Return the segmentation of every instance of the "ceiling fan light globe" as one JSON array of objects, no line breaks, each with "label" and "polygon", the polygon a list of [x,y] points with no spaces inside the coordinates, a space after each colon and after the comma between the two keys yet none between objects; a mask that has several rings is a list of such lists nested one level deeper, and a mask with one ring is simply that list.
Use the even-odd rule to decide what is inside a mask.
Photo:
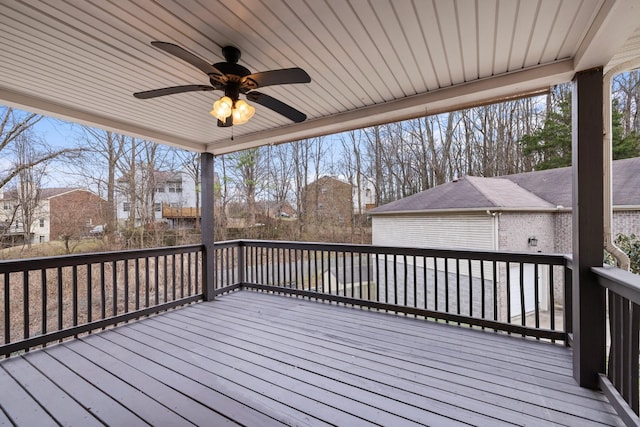
[{"label": "ceiling fan light globe", "polygon": [[224,122],[232,113],[233,102],[230,97],[225,96],[214,102],[212,111],[210,113],[214,116],[220,120]]},{"label": "ceiling fan light globe", "polygon": [[252,118],[255,113],[255,108],[250,105],[243,100],[238,100],[235,105],[235,107],[233,110],[233,125],[245,124],[248,120]]}]

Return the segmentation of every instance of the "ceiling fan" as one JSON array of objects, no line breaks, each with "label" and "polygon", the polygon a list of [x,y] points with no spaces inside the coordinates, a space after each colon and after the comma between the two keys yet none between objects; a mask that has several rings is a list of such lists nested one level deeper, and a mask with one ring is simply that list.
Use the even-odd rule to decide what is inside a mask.
[{"label": "ceiling fan", "polygon": [[284,116],[297,123],[306,120],[307,116],[289,105],[270,96],[255,90],[261,87],[286,84],[308,83],[312,80],[305,71],[298,67],[253,73],[245,67],[237,63],[241,55],[240,49],[230,46],[223,47],[222,52],[226,62],[221,62],[211,65],[194,54],[175,44],[158,41],[151,41],[152,45],[183,60],[202,71],[209,77],[210,85],[201,85],[195,84],[169,87],[134,93],[134,97],[141,99],[146,99],[186,92],[220,90],[224,92],[224,96],[215,102],[211,112],[218,120],[218,126],[225,127],[245,123],[252,117],[255,111],[254,107],[239,98],[240,94],[244,95],[246,99],[268,108]]}]

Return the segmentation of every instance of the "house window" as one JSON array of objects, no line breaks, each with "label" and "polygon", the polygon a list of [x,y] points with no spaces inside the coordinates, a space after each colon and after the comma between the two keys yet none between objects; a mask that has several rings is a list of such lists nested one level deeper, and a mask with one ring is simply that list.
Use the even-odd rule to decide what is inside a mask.
[{"label": "house window", "polygon": [[128,202],[123,202],[123,211],[127,212],[130,211],[130,203]]},{"label": "house window", "polygon": [[45,241],[45,237],[43,236],[39,236],[39,243],[44,243]]},{"label": "house window", "polygon": [[10,210],[11,208],[11,207],[10,203],[6,202],[4,202],[3,207],[4,210]]},{"label": "house window", "polygon": [[156,188],[156,192],[160,193],[164,193],[165,192],[165,188],[164,185],[158,185]]},{"label": "house window", "polygon": [[171,193],[181,193],[182,191],[182,183],[180,182],[172,182],[168,183],[168,191]]},{"label": "house window", "polygon": [[44,218],[40,218],[39,221],[39,227],[43,227],[45,226],[45,222]]},{"label": "house window", "polygon": [[155,211],[158,212],[162,211],[162,204],[160,203],[155,203],[154,208],[155,206]]},{"label": "house window", "polygon": [[325,194],[327,193],[327,189],[326,187],[322,187],[321,190],[321,194]]}]

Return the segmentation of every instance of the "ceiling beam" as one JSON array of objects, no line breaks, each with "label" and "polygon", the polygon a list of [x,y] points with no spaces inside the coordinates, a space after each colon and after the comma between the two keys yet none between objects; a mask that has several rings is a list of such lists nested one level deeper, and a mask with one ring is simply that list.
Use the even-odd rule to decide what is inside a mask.
[{"label": "ceiling beam", "polygon": [[101,116],[58,104],[36,97],[8,90],[0,87],[0,103],[12,107],[76,123],[138,138],[189,150],[199,152],[205,152],[205,144],[179,138],[129,123],[114,120]]}]

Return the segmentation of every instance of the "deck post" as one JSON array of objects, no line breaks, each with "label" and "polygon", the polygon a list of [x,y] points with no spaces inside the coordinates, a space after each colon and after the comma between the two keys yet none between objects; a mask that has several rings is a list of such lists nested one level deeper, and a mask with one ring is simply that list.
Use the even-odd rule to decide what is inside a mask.
[{"label": "deck post", "polygon": [[214,247],[215,240],[214,233],[214,169],[213,154],[205,152],[201,154],[201,181],[202,185],[201,196],[201,227],[202,243],[204,247],[202,275],[203,285],[204,301],[211,301],[214,297],[214,276],[215,272]]},{"label": "deck post", "polygon": [[603,266],[603,125],[603,79],[602,68],[595,68],[576,73],[573,80],[572,97],[572,149],[573,203],[572,210],[573,252],[573,367],[574,378],[581,387],[598,388],[598,374],[605,371],[605,292],[590,269],[594,266]]}]

